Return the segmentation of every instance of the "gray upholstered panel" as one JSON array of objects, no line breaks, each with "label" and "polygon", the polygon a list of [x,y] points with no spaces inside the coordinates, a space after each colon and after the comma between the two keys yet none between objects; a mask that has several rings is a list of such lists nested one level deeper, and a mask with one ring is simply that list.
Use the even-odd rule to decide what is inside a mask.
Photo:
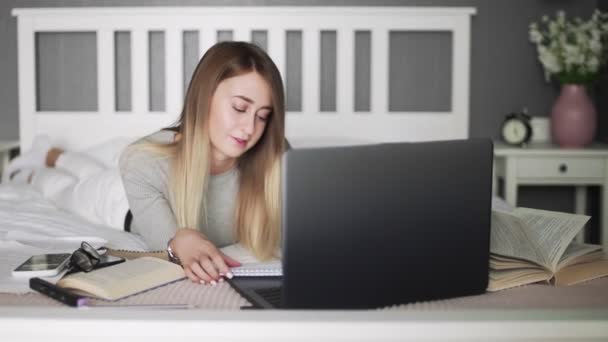
[{"label": "gray upholstered panel", "polygon": [[322,31],[320,39],[321,48],[320,51],[320,111],[336,111],[336,41],[337,38],[336,31]]},{"label": "gray upholstered panel", "polygon": [[132,82],[131,79],[131,33],[127,31],[120,31],[115,33],[115,107],[117,111],[131,111],[131,98],[132,100],[131,91]]},{"label": "gray upholstered panel", "polygon": [[150,31],[149,34],[149,107],[150,111],[165,111],[165,32],[161,31]]},{"label": "gray upholstered panel", "polygon": [[263,49],[263,50],[267,51],[267,31],[265,30],[253,30],[251,34],[251,42],[257,45]]},{"label": "gray upholstered panel", "polygon": [[221,30],[217,31],[217,42],[228,41],[229,41],[233,40],[233,34],[232,30]]},{"label": "gray upholstered panel", "polygon": [[371,31],[357,31],[355,34],[355,47],[354,76],[355,88],[354,111],[364,111],[362,112],[370,111],[371,107],[371,82]]},{"label": "gray upholstered panel", "polygon": [[392,31],[389,35],[389,111],[451,111],[451,88],[452,34],[448,32],[408,32]]},{"label": "gray upholstered panel", "polygon": [[284,82],[286,83],[286,107],[288,111],[301,111],[302,107],[302,31],[288,31],[286,35],[286,69]]},{"label": "gray upholstered panel", "polygon": [[97,111],[97,65],[96,32],[70,32],[64,33],[44,32],[36,34],[35,44],[36,50],[36,72],[37,76],[36,89],[38,94],[36,108],[41,111]]},{"label": "gray upholstered panel", "polygon": [[199,57],[199,31],[185,31],[183,34],[183,94],[185,95],[186,91],[191,79],[193,71],[198,63]]}]

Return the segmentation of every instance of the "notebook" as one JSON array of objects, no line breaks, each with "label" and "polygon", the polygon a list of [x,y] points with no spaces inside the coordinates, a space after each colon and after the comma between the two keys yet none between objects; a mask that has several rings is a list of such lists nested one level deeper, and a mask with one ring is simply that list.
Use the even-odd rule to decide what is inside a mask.
[{"label": "notebook", "polygon": [[239,244],[235,244],[219,249],[225,254],[240,262],[242,266],[230,268],[233,275],[237,277],[253,277],[276,276],[282,276],[282,266],[279,258],[275,258],[265,262],[262,262],[253,256],[246,248]]}]

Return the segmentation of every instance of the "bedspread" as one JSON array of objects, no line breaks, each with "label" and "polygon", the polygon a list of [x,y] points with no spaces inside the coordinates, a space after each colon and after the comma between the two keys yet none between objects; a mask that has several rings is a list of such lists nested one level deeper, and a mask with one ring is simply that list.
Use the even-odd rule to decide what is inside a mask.
[{"label": "bedspread", "polygon": [[[10,305],[27,306],[33,305],[54,306],[63,305],[42,295],[30,292],[27,281],[11,278],[10,271],[31,254],[74,251],[83,239],[98,245],[106,245],[116,249],[145,250],[146,246],[140,238],[135,235],[92,224],[77,216],[60,210],[34,190],[26,186],[0,184],[0,305]],[[608,308],[608,277],[573,286],[556,288],[547,285],[535,284],[482,295],[408,304],[386,308],[390,310],[508,309],[524,309]],[[214,287],[194,284],[187,279],[115,302],[93,301],[96,305],[171,304],[186,304],[207,309],[236,310],[249,303],[226,283],[221,283]]]},{"label": "bedspread", "polygon": [[76,215],[59,209],[51,202],[34,189],[26,185],[8,184],[0,184],[0,292],[30,292],[27,280],[16,279],[11,276],[11,270],[27,259],[30,255],[49,253],[71,252],[78,248],[82,241],[86,241],[98,247],[103,245],[117,249],[144,250],[148,248],[143,241],[136,235],[92,223]]},{"label": "bedspread", "polygon": [[[485,309],[489,310],[504,309],[608,309],[608,277],[569,287],[555,287],[539,284],[528,285],[496,292],[490,292],[480,295],[406,304],[383,308],[387,310],[411,310],[416,311],[439,310]],[[92,305],[113,305],[160,304],[189,304],[196,308],[230,310],[237,310],[242,306],[248,305],[247,301],[243,298],[225,282],[212,286],[195,284],[188,280],[183,280],[114,302],[107,302],[99,300],[92,301]],[[21,306],[62,306],[62,304],[37,293],[17,294],[0,293],[0,305]]]}]

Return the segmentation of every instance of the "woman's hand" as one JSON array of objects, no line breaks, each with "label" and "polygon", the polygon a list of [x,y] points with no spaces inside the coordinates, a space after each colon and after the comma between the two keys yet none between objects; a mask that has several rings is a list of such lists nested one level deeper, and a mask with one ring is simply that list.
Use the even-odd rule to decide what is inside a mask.
[{"label": "woman's hand", "polygon": [[191,281],[204,284],[210,283],[214,286],[218,282],[223,281],[223,277],[233,278],[229,268],[240,266],[241,264],[223,253],[218,249],[203,234],[196,230],[183,228],[177,231],[171,243],[171,248],[180,260],[187,276]]}]

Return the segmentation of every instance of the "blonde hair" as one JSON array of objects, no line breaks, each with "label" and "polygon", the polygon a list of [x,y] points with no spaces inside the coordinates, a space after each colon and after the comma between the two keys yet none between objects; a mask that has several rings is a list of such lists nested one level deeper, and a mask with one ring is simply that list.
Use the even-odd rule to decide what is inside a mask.
[{"label": "blonde hair", "polygon": [[170,159],[169,201],[179,226],[197,229],[204,233],[204,227],[207,223],[205,196],[210,172],[210,153],[211,147],[208,124],[212,97],[218,86],[223,80],[250,72],[256,72],[267,82],[272,94],[272,113],[269,117],[263,134],[258,143],[240,157],[237,164],[240,176],[238,194],[234,212],[235,234],[238,241],[250,249],[257,258],[264,260],[274,256],[279,246],[281,226],[280,213],[280,198],[281,156],[285,148],[284,127],[285,110],[283,84],[277,67],[262,49],[252,44],[243,42],[221,42],[210,48],[205,54],[197,66],[188,87],[180,118],[173,127],[167,128],[179,133],[181,138],[169,144],[143,143],[145,149],[156,151]]}]

